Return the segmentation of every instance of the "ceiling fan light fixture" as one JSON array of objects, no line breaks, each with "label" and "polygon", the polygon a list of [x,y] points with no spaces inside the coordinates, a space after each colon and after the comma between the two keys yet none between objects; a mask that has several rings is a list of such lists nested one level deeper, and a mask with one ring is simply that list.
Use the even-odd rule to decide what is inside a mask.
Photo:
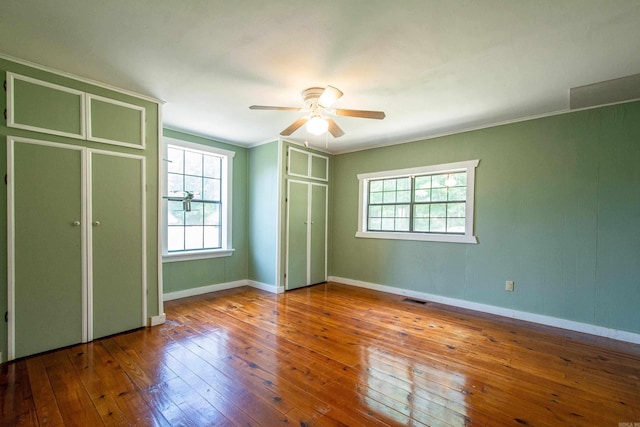
[{"label": "ceiling fan light fixture", "polygon": [[318,99],[317,102],[318,105],[324,108],[327,108],[333,105],[339,98],[343,96],[343,92],[336,88],[332,86],[327,86],[322,93]]},{"label": "ceiling fan light fixture", "polygon": [[327,132],[329,126],[328,122],[324,118],[319,115],[313,115],[307,122],[306,127],[309,132],[315,135],[321,135]]}]

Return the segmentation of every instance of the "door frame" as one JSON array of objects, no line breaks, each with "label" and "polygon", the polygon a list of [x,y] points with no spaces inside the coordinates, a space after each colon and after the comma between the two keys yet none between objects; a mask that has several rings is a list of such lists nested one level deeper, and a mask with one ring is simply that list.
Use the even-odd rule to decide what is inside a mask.
[{"label": "door frame", "polygon": [[[311,222],[312,194],[311,187],[316,186],[325,187],[325,210],[324,237],[325,241],[324,250],[324,276],[326,281],[327,275],[327,268],[328,262],[327,258],[328,250],[328,212],[329,188],[328,184],[305,181],[294,179],[287,179],[286,209],[285,240],[285,290],[290,290],[289,283],[290,274],[289,273],[289,265],[290,229],[289,225],[290,213],[290,199],[291,183],[303,184],[308,186],[307,199],[307,222]],[[310,265],[311,259],[309,255],[311,251],[311,228],[307,223],[306,247],[307,254],[306,267],[306,275],[305,286],[310,285]]]},{"label": "door frame", "polygon": [[90,148],[81,146],[13,136],[8,135],[7,140],[7,312],[7,361],[15,359],[15,218],[15,188],[14,183],[15,163],[15,143],[31,144],[63,149],[81,151],[81,212],[80,216],[81,226],[82,297],[82,332],[81,343],[93,340],[93,323],[91,277],[92,250],[90,245],[92,240],[91,213],[91,153],[126,157],[141,160],[141,183],[142,195],[141,199],[142,217],[142,281],[141,285],[142,299],[142,316],[140,326],[145,326],[147,313],[147,251],[146,244],[147,240],[146,217],[146,160],[143,156]]}]

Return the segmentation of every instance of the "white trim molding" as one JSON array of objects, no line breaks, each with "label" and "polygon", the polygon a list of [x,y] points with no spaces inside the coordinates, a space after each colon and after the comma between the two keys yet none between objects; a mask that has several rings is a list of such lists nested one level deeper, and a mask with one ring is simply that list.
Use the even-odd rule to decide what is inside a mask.
[{"label": "white trim molding", "polygon": [[415,291],[335,276],[329,276],[328,280],[349,285],[418,299],[471,310],[549,326],[621,341],[640,344],[640,334],[626,331],[618,330],[590,324],[526,312],[495,306]]},{"label": "white trim molding", "polygon": [[277,294],[284,293],[284,287],[272,285],[246,279],[231,282],[221,283],[203,286],[184,290],[167,293],[164,294],[163,301],[167,301],[210,293],[225,290],[243,287],[247,286]]},{"label": "white trim molding", "polygon": [[240,280],[236,281],[209,285],[178,291],[166,293],[162,296],[164,301],[169,301],[177,299],[200,295],[213,292],[236,288],[248,286],[247,280]]}]

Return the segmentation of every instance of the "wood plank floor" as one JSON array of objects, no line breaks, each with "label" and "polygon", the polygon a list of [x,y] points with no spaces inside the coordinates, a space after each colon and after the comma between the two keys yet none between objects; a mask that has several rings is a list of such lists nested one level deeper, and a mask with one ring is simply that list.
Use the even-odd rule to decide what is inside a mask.
[{"label": "wood plank floor", "polygon": [[42,425],[277,426],[384,426],[389,425],[434,426],[616,426],[640,423],[640,346],[484,315],[431,303],[423,305],[403,301],[402,297],[331,283],[275,295],[246,287],[166,303],[167,322],[163,325],[134,331],[1,365],[0,382],[0,425]]}]

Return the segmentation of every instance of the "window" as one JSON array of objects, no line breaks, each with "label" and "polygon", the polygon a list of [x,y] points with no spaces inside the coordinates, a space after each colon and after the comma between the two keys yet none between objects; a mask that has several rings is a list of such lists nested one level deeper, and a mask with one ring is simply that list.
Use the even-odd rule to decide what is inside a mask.
[{"label": "window", "polygon": [[468,161],[398,170],[361,174],[357,175],[360,185],[359,221],[356,237],[470,243],[477,243],[473,230],[474,187],[475,173],[479,160]]},{"label": "window", "polygon": [[163,252],[165,260],[172,261],[231,255],[231,184],[233,152],[219,149],[213,147],[165,138],[165,173],[163,197],[163,211],[164,227]]}]

